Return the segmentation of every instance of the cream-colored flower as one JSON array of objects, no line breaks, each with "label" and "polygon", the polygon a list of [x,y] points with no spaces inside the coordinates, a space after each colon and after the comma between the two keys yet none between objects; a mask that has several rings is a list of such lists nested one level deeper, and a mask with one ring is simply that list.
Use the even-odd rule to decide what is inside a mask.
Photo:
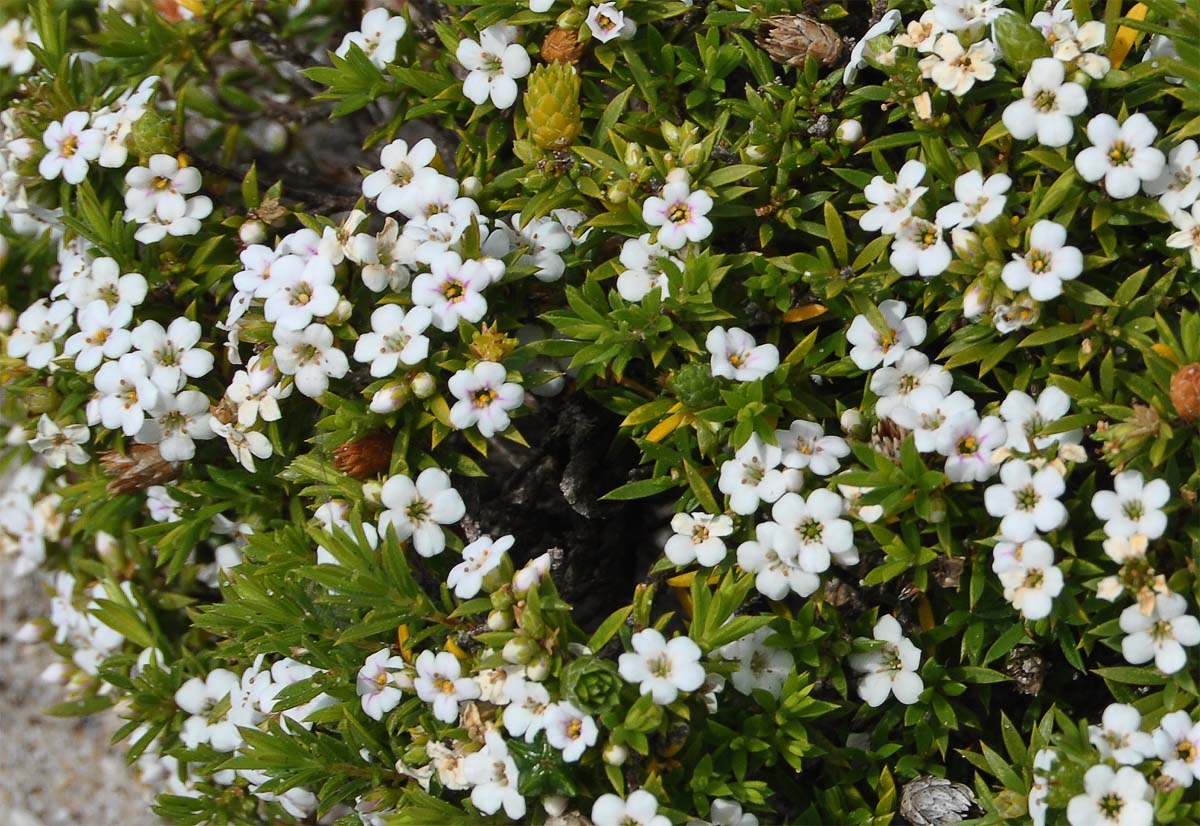
[{"label": "cream-colored flower", "polygon": [[947,33],[938,37],[931,54],[918,63],[924,77],[933,80],[938,87],[958,97],[964,95],[979,81],[987,81],[995,76],[994,61],[996,57],[995,46],[988,40],[978,42],[965,49],[956,35]]}]

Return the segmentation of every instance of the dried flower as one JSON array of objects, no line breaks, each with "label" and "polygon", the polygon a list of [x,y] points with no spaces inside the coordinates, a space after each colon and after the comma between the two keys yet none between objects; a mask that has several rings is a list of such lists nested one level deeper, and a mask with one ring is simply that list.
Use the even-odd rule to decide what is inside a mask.
[{"label": "dried flower", "polygon": [[842,40],[832,28],[812,18],[802,15],[782,15],[765,19],[756,41],[776,62],[791,66],[802,66],[809,54],[826,66],[834,64],[842,55],[844,48]]},{"label": "dried flower", "polygon": [[341,445],[335,448],[333,465],[336,470],[357,479],[364,479],[388,472],[393,444],[393,436],[386,431],[377,431],[366,436]]},{"label": "dried flower", "polygon": [[106,486],[109,493],[115,495],[130,493],[156,485],[162,485],[177,478],[177,469],[175,465],[162,458],[157,445],[134,444],[130,448],[128,454],[122,454],[116,451],[110,451],[100,455],[100,461],[105,471],[115,478]]}]

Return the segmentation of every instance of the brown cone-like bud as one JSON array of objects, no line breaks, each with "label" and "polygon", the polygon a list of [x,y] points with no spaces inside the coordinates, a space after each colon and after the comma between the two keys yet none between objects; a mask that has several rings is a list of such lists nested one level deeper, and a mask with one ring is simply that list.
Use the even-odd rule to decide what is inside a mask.
[{"label": "brown cone-like bud", "polygon": [[1171,401],[1178,415],[1186,421],[1193,422],[1200,420],[1200,363],[1193,363],[1180,368],[1172,378],[1169,392]]},{"label": "brown cone-like bud", "polygon": [[583,43],[579,42],[576,31],[556,28],[549,32],[542,43],[540,52],[542,59],[548,63],[556,62],[577,63],[583,54],[585,47]]},{"label": "brown cone-like bud", "polygon": [[133,444],[126,455],[113,450],[100,455],[100,462],[106,473],[115,478],[108,484],[107,489],[110,494],[119,495],[146,489],[151,486],[164,484],[177,478],[177,470],[176,465],[162,458],[157,445]]},{"label": "brown cone-like bud", "polygon": [[756,42],[776,62],[791,66],[802,66],[809,53],[822,64],[828,66],[834,64],[842,55],[844,48],[843,41],[832,28],[810,17],[799,14],[775,16],[763,21]]},{"label": "brown cone-like bud", "polygon": [[360,439],[352,441],[335,448],[333,464],[336,470],[357,479],[366,479],[388,471],[393,447],[393,436],[385,431],[378,431]]}]

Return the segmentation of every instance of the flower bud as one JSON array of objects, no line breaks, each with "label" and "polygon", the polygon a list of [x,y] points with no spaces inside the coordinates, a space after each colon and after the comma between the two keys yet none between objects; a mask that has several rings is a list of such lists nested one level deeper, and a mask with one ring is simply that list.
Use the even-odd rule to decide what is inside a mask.
[{"label": "flower bud", "polygon": [[542,805],[547,814],[553,817],[559,817],[565,812],[569,801],[567,797],[560,795],[548,795],[542,799]]},{"label": "flower bud", "polygon": [[745,148],[746,158],[753,162],[759,162],[764,160],[768,157],[769,151],[769,147],[765,145],[752,145]]},{"label": "flower bud", "polygon": [[395,383],[387,385],[376,392],[372,397],[370,408],[372,412],[382,415],[394,412],[402,407],[409,397],[409,389],[403,384]]},{"label": "flower bud", "polygon": [[988,295],[981,285],[977,284],[971,287],[964,295],[963,300],[963,315],[970,320],[977,317],[986,311],[989,301]]},{"label": "flower bud", "polygon": [[382,503],[381,497],[382,489],[382,484],[376,480],[371,480],[363,484],[362,489],[364,500],[371,504],[378,505]]},{"label": "flower bud", "polygon": [[519,636],[507,641],[502,650],[502,656],[505,661],[514,664],[525,664],[530,662],[534,656],[536,647],[527,637]]},{"label": "flower bud", "polygon": [[956,227],[951,232],[951,243],[956,253],[963,258],[970,258],[980,253],[982,246],[979,237],[975,233],[965,229]]},{"label": "flower bud", "polygon": [[690,174],[687,168],[677,167],[670,170],[666,177],[667,184],[676,183],[690,184]]},{"label": "flower bud", "polygon": [[0,332],[10,332],[15,326],[17,315],[13,308],[6,305],[0,307]]},{"label": "flower bud", "polygon": [[333,311],[325,319],[328,324],[332,326],[340,325],[350,318],[353,311],[353,306],[346,298],[341,298]]},{"label": "flower bud", "polygon": [[861,413],[857,408],[849,408],[842,413],[840,419],[840,425],[845,433],[850,434],[860,429],[863,425],[863,421]]},{"label": "flower bud", "polygon": [[526,675],[527,679],[537,682],[541,682],[549,676],[550,668],[549,659],[544,655],[528,665],[526,669]]},{"label": "flower bud", "polygon": [[645,161],[645,152],[640,144],[632,142],[626,145],[623,156],[623,160],[624,164],[627,168],[632,169],[642,166]]},{"label": "flower bud", "polygon": [[482,190],[482,181],[476,176],[469,176],[461,182],[460,190],[464,196],[473,198],[478,196]]},{"label": "flower bud", "polygon": [[624,745],[615,744],[610,742],[605,747],[602,754],[604,762],[613,766],[620,766],[624,764],[628,757],[628,750]]},{"label": "flower bud", "polygon": [[858,120],[850,119],[841,121],[836,130],[836,137],[841,143],[852,144],[859,142],[863,135],[863,129],[861,124]]},{"label": "flower bud", "polygon": [[1169,391],[1170,399],[1178,415],[1186,421],[1193,422],[1200,420],[1200,363],[1193,363],[1180,368],[1171,379]]},{"label": "flower bud", "polygon": [[30,621],[25,623],[18,629],[13,638],[17,642],[23,644],[32,644],[41,641],[44,635],[44,627],[38,623]]},{"label": "flower bud", "polygon": [[488,613],[487,622],[488,628],[493,631],[505,631],[512,628],[514,620],[513,616],[510,612],[498,610],[494,610]]},{"label": "flower bud", "polygon": [[606,199],[613,204],[617,204],[624,203],[629,197],[633,188],[632,184],[628,181],[618,181],[610,186],[606,193]]},{"label": "flower bud", "polygon": [[413,376],[410,381],[410,386],[415,396],[420,399],[425,399],[431,397],[436,391],[437,387],[435,379],[430,373],[422,371]]},{"label": "flower bud", "polygon": [[573,8],[566,11],[558,17],[556,24],[558,28],[569,30],[578,30],[584,25],[586,18],[586,14],[581,9]]},{"label": "flower bud", "polygon": [[262,222],[256,219],[251,219],[244,222],[239,229],[239,239],[245,245],[261,244],[265,242],[267,235],[266,227]]}]

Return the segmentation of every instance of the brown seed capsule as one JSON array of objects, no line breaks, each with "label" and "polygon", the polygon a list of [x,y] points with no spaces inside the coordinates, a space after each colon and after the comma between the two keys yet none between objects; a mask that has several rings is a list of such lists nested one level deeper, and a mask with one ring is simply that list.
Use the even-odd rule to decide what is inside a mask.
[{"label": "brown seed capsule", "polygon": [[968,786],[935,776],[921,775],[903,786],[901,797],[900,812],[914,826],[948,826],[966,819],[971,811],[977,804],[973,791]]},{"label": "brown seed capsule", "polygon": [[791,66],[802,66],[809,53],[822,64],[828,66],[834,64],[842,55],[844,48],[843,41],[832,28],[812,18],[802,15],[780,15],[763,20],[756,42],[776,62]]},{"label": "brown seed capsule", "polygon": [[334,468],[339,471],[357,479],[366,479],[388,471],[393,447],[393,436],[385,431],[378,431],[367,436],[341,445],[334,449]]},{"label": "brown seed capsule", "polygon": [[1200,363],[1193,363],[1180,368],[1171,379],[1169,392],[1171,401],[1178,415],[1186,421],[1193,422],[1200,420]]},{"label": "brown seed capsule", "polygon": [[163,459],[156,445],[134,444],[126,455],[115,451],[109,451],[100,455],[100,462],[106,473],[115,477],[107,486],[108,493],[118,495],[143,490],[151,486],[164,484],[178,477],[175,464]]},{"label": "brown seed capsule", "polygon": [[542,59],[548,63],[556,62],[577,63],[583,54],[585,47],[583,43],[579,42],[576,31],[555,28],[548,33],[542,43],[540,52]]}]

